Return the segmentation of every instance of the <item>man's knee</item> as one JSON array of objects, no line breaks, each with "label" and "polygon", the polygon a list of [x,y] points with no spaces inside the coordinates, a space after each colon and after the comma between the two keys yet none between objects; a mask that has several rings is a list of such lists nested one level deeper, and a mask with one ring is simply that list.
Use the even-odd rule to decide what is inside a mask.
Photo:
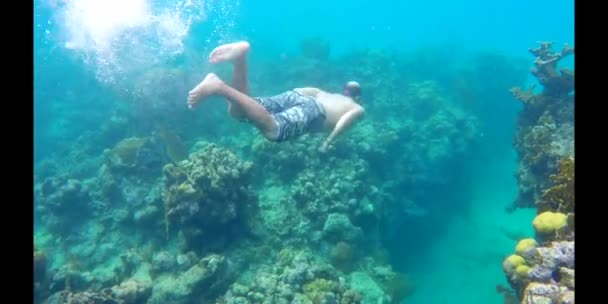
[{"label": "man's knee", "polygon": [[267,130],[262,132],[265,138],[270,141],[273,142],[279,142],[281,141],[280,138],[277,133],[276,129],[274,130]]}]

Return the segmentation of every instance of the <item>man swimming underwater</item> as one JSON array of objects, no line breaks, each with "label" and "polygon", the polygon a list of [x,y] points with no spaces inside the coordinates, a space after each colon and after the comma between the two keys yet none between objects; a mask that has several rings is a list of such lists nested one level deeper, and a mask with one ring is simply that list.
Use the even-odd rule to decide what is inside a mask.
[{"label": "man swimming underwater", "polygon": [[297,137],[308,132],[330,131],[329,135],[319,148],[319,152],[326,152],[329,145],[334,141],[336,137],[350,127],[364,115],[364,108],[357,102],[361,92],[360,85],[352,80],[345,85],[343,94],[329,93],[319,89],[310,87],[294,89],[275,96],[267,97],[250,97],[248,91],[247,66],[246,57],[251,45],[246,40],[219,46],[212,51],[209,56],[209,62],[213,64],[229,61],[233,64],[232,86],[225,84],[215,73],[210,73],[194,88],[189,92],[188,103],[189,108],[193,108],[208,96],[219,95],[225,97],[229,104],[229,112],[231,116],[239,120],[246,120],[252,123],[268,140],[278,142]]}]

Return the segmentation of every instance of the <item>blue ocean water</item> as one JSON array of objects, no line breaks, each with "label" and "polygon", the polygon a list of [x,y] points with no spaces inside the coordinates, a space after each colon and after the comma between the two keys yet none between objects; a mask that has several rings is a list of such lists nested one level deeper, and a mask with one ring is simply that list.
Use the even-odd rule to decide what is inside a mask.
[{"label": "blue ocean water", "polygon": [[[431,68],[416,72],[416,76],[442,83],[451,83],[455,69],[468,67],[478,54],[494,54],[499,58],[478,68],[477,101],[474,106],[480,128],[473,149],[454,161],[460,165],[443,164],[438,173],[456,177],[448,192],[435,193],[433,188],[415,189],[426,201],[416,203],[432,211],[428,217],[400,219],[385,236],[393,267],[408,274],[415,283],[415,290],[405,303],[502,303],[502,296],[496,292],[496,284],[507,284],[501,266],[503,258],[511,253],[518,237],[532,236],[534,232],[530,224],[537,211],[533,210],[504,211],[517,197],[518,186],[514,176],[519,162],[513,144],[520,105],[509,92],[510,87],[535,82],[529,71],[533,58],[527,51],[541,41],[553,41],[558,48],[565,43],[574,44],[574,1],[556,0],[490,2],[473,0],[452,1],[438,0],[414,1],[312,0],[301,2],[262,0],[157,1],[149,0],[99,1],[92,0],[69,1],[36,0],[34,4],[34,164],[70,155],[75,162],[82,162],[82,154],[102,157],[104,149],[111,149],[119,139],[137,134],[136,129],[145,129],[152,115],[169,116],[198,115],[197,124],[180,134],[190,149],[199,137],[219,143],[225,137],[236,136],[231,130],[249,130],[228,120],[216,119],[205,125],[209,114],[204,111],[189,114],[185,107],[187,92],[208,72],[214,69],[206,60],[208,53],[221,43],[243,40],[251,42],[251,71],[269,62],[289,70],[289,61],[299,58],[302,40],[313,38],[329,42],[331,59],[339,59],[359,49],[370,49],[377,52],[395,51],[404,56],[427,56]],[[276,82],[268,83],[261,77],[251,79],[251,87],[269,94],[290,88]],[[144,101],[132,119],[121,125],[120,109],[133,101],[135,95]],[[87,145],[88,137],[102,128],[109,129],[106,139]],[[160,81],[169,71],[187,74],[175,82]],[[384,113],[372,110],[365,119],[385,123]],[[414,78],[408,69],[399,68],[391,77]],[[382,85],[386,76],[380,68],[370,77]],[[162,94],[170,94],[158,104],[145,103]],[[406,103],[407,96],[393,96],[387,100]],[[219,104],[210,107],[218,116],[224,113]],[[469,111],[467,101],[454,98],[455,102]],[[511,60],[523,68],[511,72]],[[571,57],[563,62],[567,67],[575,65]],[[386,167],[394,167],[389,156]],[[309,86],[304,78],[299,86]],[[45,225],[38,219],[35,227]],[[450,169],[467,171],[456,174]],[[349,60],[339,63],[348,67]],[[395,149],[391,155],[402,154]]]}]

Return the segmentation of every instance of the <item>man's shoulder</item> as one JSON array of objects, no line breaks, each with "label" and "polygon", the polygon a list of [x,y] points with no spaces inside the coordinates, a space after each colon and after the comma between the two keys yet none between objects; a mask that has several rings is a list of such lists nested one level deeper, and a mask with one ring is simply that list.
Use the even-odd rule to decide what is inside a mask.
[{"label": "man's shoulder", "polygon": [[363,113],[365,112],[365,108],[360,104],[353,100],[352,102],[351,109],[355,109],[357,111],[361,113]]}]

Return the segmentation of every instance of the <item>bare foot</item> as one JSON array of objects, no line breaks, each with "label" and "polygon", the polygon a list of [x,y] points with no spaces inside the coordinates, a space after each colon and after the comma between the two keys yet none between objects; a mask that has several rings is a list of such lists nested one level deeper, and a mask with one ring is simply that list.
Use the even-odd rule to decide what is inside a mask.
[{"label": "bare foot", "polygon": [[188,99],[187,103],[189,108],[192,108],[197,105],[200,100],[204,98],[217,92],[219,88],[222,83],[222,81],[217,75],[213,73],[209,73],[197,86],[190,91],[188,95]]},{"label": "bare foot", "polygon": [[216,48],[210,53],[209,58],[209,63],[218,63],[226,61],[232,61],[236,59],[242,58],[248,51],[250,47],[249,43],[245,41],[238,41],[240,42],[231,43],[222,45]]}]

